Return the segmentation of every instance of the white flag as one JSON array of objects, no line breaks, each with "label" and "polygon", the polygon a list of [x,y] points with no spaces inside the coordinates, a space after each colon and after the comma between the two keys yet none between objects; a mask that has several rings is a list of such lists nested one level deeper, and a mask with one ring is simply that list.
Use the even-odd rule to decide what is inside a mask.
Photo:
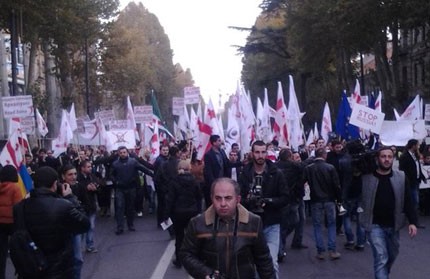
[{"label": "white flag", "polygon": [[66,151],[68,144],[72,143],[73,137],[73,132],[68,121],[68,115],[67,111],[63,109],[62,112],[61,125],[60,123],[59,135],[52,142],[52,148],[55,157]]},{"label": "white flag", "polygon": [[135,133],[135,136],[136,140],[140,140],[138,130],[137,132],[137,127],[135,119],[135,117],[133,109],[130,98],[131,97],[127,96],[127,119],[128,127],[129,129],[133,129]]},{"label": "white flag", "polygon": [[68,116],[68,120],[70,127],[71,131],[74,132],[77,128],[77,120],[76,116],[74,103],[72,103],[70,110],[67,115]]},{"label": "white flag", "polygon": [[277,100],[276,105],[276,114],[273,129],[278,141],[280,146],[283,147],[288,146],[288,141],[287,118],[287,109],[284,101],[282,85],[281,82],[278,82]]},{"label": "white flag", "polygon": [[297,151],[299,146],[303,144],[303,134],[301,119],[304,114],[300,112],[300,108],[299,107],[297,97],[295,91],[293,79],[291,75],[289,77],[289,102],[287,114],[288,131],[290,146]]},{"label": "white flag", "polygon": [[43,118],[38,109],[36,107],[36,118],[38,129],[38,131],[42,137],[47,136],[45,135],[49,132],[46,123]]},{"label": "white flag", "polygon": [[396,115],[397,110],[393,110],[395,111],[396,120],[400,121],[405,120],[414,120],[421,119],[421,111],[420,104],[421,104],[419,95],[416,95],[416,96],[406,109],[400,116]]},{"label": "white flag", "polygon": [[328,103],[326,101],[324,108],[321,126],[321,137],[325,140],[323,141],[328,142],[329,137],[329,133],[332,132],[332,124],[330,111]]}]

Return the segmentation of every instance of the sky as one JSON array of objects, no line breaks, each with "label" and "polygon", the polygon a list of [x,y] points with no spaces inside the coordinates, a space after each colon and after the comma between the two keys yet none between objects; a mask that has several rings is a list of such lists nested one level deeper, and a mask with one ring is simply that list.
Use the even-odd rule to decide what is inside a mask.
[{"label": "sky", "polygon": [[[183,69],[190,68],[196,86],[200,87],[201,94],[207,103],[211,97],[214,107],[219,108],[219,96],[222,95],[222,102],[227,101],[229,95],[235,92],[242,68],[242,56],[238,55],[234,45],[244,46],[249,33],[228,28],[227,26],[252,27],[261,11],[258,6],[263,0],[218,0],[214,1],[202,0],[142,0],[134,2],[140,2],[152,13],[156,15],[170,40],[171,47],[174,54],[173,63],[180,63]],[[131,0],[120,0],[122,10]]]}]

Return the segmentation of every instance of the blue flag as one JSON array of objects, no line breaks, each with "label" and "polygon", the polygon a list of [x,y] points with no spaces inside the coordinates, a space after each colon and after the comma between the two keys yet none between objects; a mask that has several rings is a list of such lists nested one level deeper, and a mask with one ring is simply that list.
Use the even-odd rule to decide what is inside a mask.
[{"label": "blue flag", "polygon": [[351,140],[360,138],[359,131],[358,127],[355,126],[349,123],[350,116],[352,111],[347,98],[345,91],[342,94],[342,99],[340,104],[336,121],[336,134],[340,136],[343,139],[347,140]]}]

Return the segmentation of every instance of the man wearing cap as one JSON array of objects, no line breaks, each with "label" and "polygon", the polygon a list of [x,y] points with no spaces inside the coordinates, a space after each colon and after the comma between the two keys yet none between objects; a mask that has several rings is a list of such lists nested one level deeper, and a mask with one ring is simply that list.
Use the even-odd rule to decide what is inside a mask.
[{"label": "man wearing cap", "polygon": [[[25,225],[37,247],[44,253],[48,263],[48,267],[43,278],[73,278],[73,266],[74,262],[72,242],[72,236],[75,234],[81,234],[85,232],[89,229],[90,225],[88,218],[76,198],[72,193],[70,185],[66,184],[57,184],[58,180],[58,174],[52,167],[42,167],[37,169],[34,175],[34,189],[30,193],[30,197],[17,204],[14,208],[14,221],[19,222],[17,219],[18,206],[22,206],[24,211]],[[61,195],[57,194],[57,187],[61,187]]]}]

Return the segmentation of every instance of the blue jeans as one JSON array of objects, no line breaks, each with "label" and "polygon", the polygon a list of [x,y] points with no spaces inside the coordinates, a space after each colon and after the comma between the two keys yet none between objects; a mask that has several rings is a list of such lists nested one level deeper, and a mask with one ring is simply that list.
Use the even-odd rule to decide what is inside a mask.
[{"label": "blue jeans", "polygon": [[124,214],[127,219],[127,223],[128,227],[134,227],[134,217],[135,213],[134,209],[136,192],[136,188],[127,189],[123,189],[117,188],[115,191],[115,217],[117,225],[117,229],[124,229]]},{"label": "blue jeans", "polygon": [[295,226],[294,230],[294,234],[291,246],[297,246],[295,247],[302,245],[303,234],[304,224],[306,219],[305,210],[305,205],[304,200],[301,200],[299,203],[298,207],[299,221]]},{"label": "blue jeans", "polygon": [[315,240],[316,244],[317,252],[320,253],[325,252],[326,250],[322,234],[322,225],[324,221],[324,217],[325,215],[327,220],[328,238],[328,251],[336,251],[336,210],[334,202],[315,202],[311,204],[311,211],[313,226]]},{"label": "blue jeans", "polygon": [[73,270],[74,275],[74,279],[80,279],[81,277],[81,273],[83,262],[82,248],[81,245],[83,234],[73,235],[73,243],[74,263]]},{"label": "blue jeans", "polygon": [[412,201],[414,208],[418,209],[419,207],[419,185],[418,185],[410,188],[410,190]]},{"label": "blue jeans", "polygon": [[280,236],[280,224],[276,224],[265,227],[263,230],[263,233],[268,246],[273,263],[276,276],[276,279],[278,278],[279,266],[278,267],[277,257],[279,248]]},{"label": "blue jeans", "polygon": [[87,214],[88,217],[90,222],[90,229],[87,231],[86,236],[86,248],[89,249],[93,249],[95,248],[94,241],[94,234],[95,224],[96,214],[95,212],[93,213]]},{"label": "blue jeans", "polygon": [[377,224],[373,224],[370,232],[366,232],[372,249],[374,261],[374,269],[375,279],[388,279],[391,268],[399,252],[399,232],[394,230],[394,228],[387,228],[381,227]]},{"label": "blue jeans", "polygon": [[345,233],[347,241],[347,242],[351,243],[354,242],[354,234],[352,230],[351,217],[355,216],[356,220],[356,245],[362,246],[365,242],[365,233],[364,228],[360,225],[359,218],[360,215],[357,212],[358,205],[358,201],[356,200],[353,200],[343,203],[343,205],[347,211],[343,217],[343,221]]}]

